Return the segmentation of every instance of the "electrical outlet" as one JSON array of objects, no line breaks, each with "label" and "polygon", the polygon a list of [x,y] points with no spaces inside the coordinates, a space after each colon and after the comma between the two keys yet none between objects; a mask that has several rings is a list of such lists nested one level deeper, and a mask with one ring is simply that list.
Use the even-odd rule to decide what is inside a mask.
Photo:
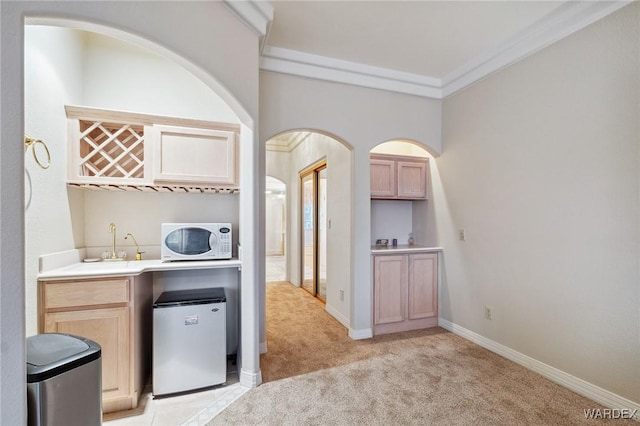
[{"label": "electrical outlet", "polygon": [[485,306],[485,318],[489,320],[492,320],[492,308],[489,306]]},{"label": "electrical outlet", "polygon": [[340,301],[343,301],[344,299],[344,290],[342,289],[339,290],[339,295]]},{"label": "electrical outlet", "polygon": [[465,229],[459,229],[459,239],[460,241],[464,241],[466,240]]}]

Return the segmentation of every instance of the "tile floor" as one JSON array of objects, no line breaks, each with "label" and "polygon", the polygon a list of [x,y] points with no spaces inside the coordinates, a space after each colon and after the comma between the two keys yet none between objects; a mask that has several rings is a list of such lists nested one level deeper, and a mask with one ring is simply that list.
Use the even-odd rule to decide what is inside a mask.
[{"label": "tile floor", "polygon": [[285,270],[286,264],[284,256],[266,256],[266,282],[275,281],[286,281],[286,272]]},{"label": "tile floor", "polygon": [[[228,365],[227,382],[223,385],[207,390],[171,397],[155,399],[153,398],[151,385],[147,386],[136,409],[115,413],[105,414],[103,424],[107,426],[203,426],[225,408],[250,389],[239,383],[236,365]],[[267,256],[266,268],[267,281],[285,281],[285,261],[284,256]]]},{"label": "tile floor", "polygon": [[250,389],[241,385],[238,380],[238,375],[235,365],[228,370],[226,383],[208,390],[170,397],[154,399],[152,394],[150,385],[146,387],[137,408],[129,411],[105,414],[103,424],[108,426],[203,426],[225,408]]}]

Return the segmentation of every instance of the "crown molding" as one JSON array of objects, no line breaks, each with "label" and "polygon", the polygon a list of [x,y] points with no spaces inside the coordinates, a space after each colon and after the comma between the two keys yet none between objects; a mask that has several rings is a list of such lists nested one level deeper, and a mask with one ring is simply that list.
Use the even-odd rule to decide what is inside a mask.
[{"label": "crown molding", "polygon": [[264,47],[260,63],[261,70],[295,75],[317,79],[385,90],[426,97],[441,98],[441,81],[435,78],[356,63],[268,45]]},{"label": "crown molding", "polygon": [[474,59],[446,75],[442,80],[443,97],[449,96],[473,84],[482,79],[507,67],[552,44],[597,21],[630,3],[632,0],[617,0],[615,1],[566,1],[541,19],[503,42],[484,52]]},{"label": "crown molding", "polygon": [[293,133],[289,133],[281,137],[276,136],[276,137],[270,139],[266,145],[266,151],[285,152],[290,152],[307,139],[311,134],[311,132],[301,131]]},{"label": "crown molding", "polygon": [[611,1],[566,1],[541,19],[503,42],[491,48],[440,79],[428,76],[382,68],[268,45],[264,46],[260,62],[261,70],[293,75],[402,93],[436,99],[443,99],[511,65],[631,3],[632,0],[615,0]]},{"label": "crown molding", "polygon": [[273,7],[270,1],[244,0],[240,1],[236,0],[223,0],[223,4],[226,6],[244,22],[251,30],[259,36],[263,37],[267,35],[271,22],[273,19]]}]

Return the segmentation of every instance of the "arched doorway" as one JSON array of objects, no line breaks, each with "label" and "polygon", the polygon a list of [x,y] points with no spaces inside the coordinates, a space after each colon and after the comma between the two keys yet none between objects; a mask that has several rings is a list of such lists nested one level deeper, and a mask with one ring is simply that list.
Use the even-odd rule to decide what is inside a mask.
[{"label": "arched doorway", "polygon": [[286,186],[284,182],[272,176],[266,176],[265,204],[265,240],[266,262],[266,282],[287,281],[286,256],[286,231],[287,227],[286,212],[287,203],[286,198]]},{"label": "arched doorway", "polygon": [[326,256],[317,262],[326,272],[320,280],[326,280],[326,298],[324,288],[322,292],[327,304],[326,309],[344,325],[349,326],[349,306],[351,271],[351,259],[344,251],[350,252],[352,244],[351,240],[352,224],[351,218],[352,174],[351,147],[346,143],[333,136],[316,131],[304,130],[296,130],[283,133],[273,137],[266,142],[266,175],[276,178],[285,183],[287,188],[286,207],[287,222],[285,239],[287,271],[288,281],[297,286],[302,286],[304,279],[304,235],[310,228],[310,222],[304,218],[303,193],[304,184],[301,178],[322,165],[318,180],[326,197],[325,211],[317,217],[322,221],[321,226],[317,226],[318,234],[314,239],[318,242],[325,242],[328,247],[341,247],[342,251],[327,251]]}]

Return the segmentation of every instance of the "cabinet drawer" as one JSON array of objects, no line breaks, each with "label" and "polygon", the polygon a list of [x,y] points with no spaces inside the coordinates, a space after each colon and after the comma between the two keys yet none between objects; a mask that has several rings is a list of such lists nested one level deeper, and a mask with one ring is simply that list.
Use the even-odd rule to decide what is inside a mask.
[{"label": "cabinet drawer", "polygon": [[47,310],[59,308],[67,308],[83,306],[102,305],[121,303],[128,303],[130,299],[129,283],[129,279],[118,278],[118,279],[79,281],[44,282],[44,304]]}]

